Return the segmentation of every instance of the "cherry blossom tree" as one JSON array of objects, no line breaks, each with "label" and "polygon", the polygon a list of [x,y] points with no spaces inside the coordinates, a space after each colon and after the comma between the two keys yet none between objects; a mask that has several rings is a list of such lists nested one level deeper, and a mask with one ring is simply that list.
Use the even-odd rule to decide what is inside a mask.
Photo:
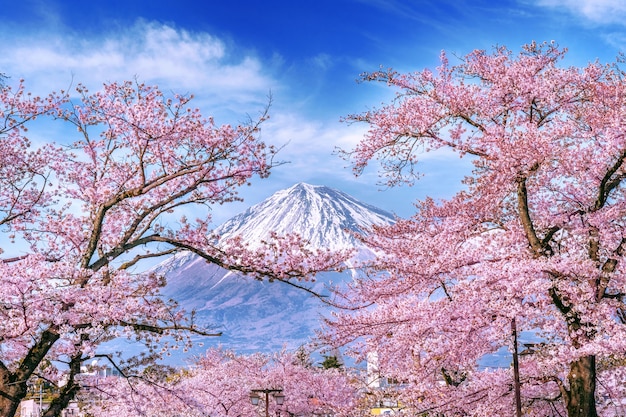
[{"label": "cherry blossom tree", "polygon": [[347,117],[348,122],[367,123],[370,130],[354,150],[346,153],[358,175],[375,159],[386,184],[394,185],[417,178],[420,155],[428,151],[451,152],[471,160],[474,168],[465,178],[463,189],[450,199],[417,201],[415,215],[392,226],[379,228],[365,240],[382,253],[365,277],[340,296],[356,311],[342,313],[329,323],[329,338],[339,344],[359,340],[356,353],[377,352],[380,372],[403,385],[397,394],[405,405],[417,412],[450,415],[515,415],[514,380],[511,369],[489,369],[483,364],[492,354],[513,349],[512,327],[526,338],[519,359],[522,406],[525,415],[586,416],[623,414],[623,361],[626,350],[625,267],[626,232],[624,180],[626,176],[626,84],[620,66],[591,63],[581,68],[561,66],[567,51],[551,43],[531,43],[515,53],[502,46],[490,52],[475,50],[452,65],[444,52],[438,69],[405,74],[385,69],[364,75],[363,81],[380,82],[398,90],[396,99],[380,108]]},{"label": "cherry blossom tree", "polygon": [[[13,91],[8,85],[0,90],[0,115],[4,123],[0,128],[0,221],[6,241],[14,240],[24,248],[19,256],[7,257],[0,262],[0,415],[12,417],[27,390],[28,381],[35,375],[58,385],[58,393],[44,415],[58,415],[81,388],[79,375],[84,361],[99,356],[97,346],[115,337],[127,337],[146,344],[145,354],[120,360],[110,355],[105,358],[125,376],[133,376],[135,366],[145,365],[174,345],[187,345],[189,332],[210,336],[210,329],[200,328],[176,303],[160,297],[163,278],[143,271],[144,261],[186,250],[220,266],[248,274],[251,278],[276,280],[299,286],[293,280],[338,265],[343,255],[307,250],[297,236],[283,236],[252,247],[238,240],[224,241],[211,232],[210,207],[239,200],[237,190],[255,176],[265,178],[275,164],[275,150],[260,139],[260,126],[267,118],[266,112],[243,126],[219,125],[190,106],[192,97],[176,95],[167,98],[158,88],[131,82],[106,84],[96,94],[79,84],[76,102],[63,92],[42,99],[26,93],[22,85]],[[74,128],[60,143],[35,146],[29,141],[27,128],[42,118]]]},{"label": "cherry blossom tree", "polygon": [[24,135],[27,124],[33,121],[39,116],[55,110],[65,99],[63,94],[52,94],[45,98],[33,96],[25,91],[23,83],[21,81],[15,90],[6,86],[0,85],[0,120],[4,120],[0,128],[0,187],[2,191],[0,198],[0,225],[8,224],[17,220],[27,220],[36,217],[42,207],[50,203],[50,197],[46,190],[51,174],[50,162],[59,157],[58,150],[51,145],[47,145],[41,148],[32,150],[30,140]]},{"label": "cherry blossom tree", "polygon": [[212,348],[189,369],[169,376],[166,380],[154,381],[150,384],[131,384],[122,378],[108,378],[92,390],[85,402],[88,412],[96,417],[112,415],[139,416],[165,416],[176,415],[193,417],[200,416],[254,416],[265,407],[265,394],[260,394],[260,403],[257,407],[250,402],[250,393],[256,389],[279,389],[285,397],[283,405],[278,405],[269,392],[268,411],[271,415],[300,416],[333,415],[338,417],[355,416],[354,411],[357,398],[357,391],[347,374],[339,371],[303,366],[292,353],[284,352],[273,355],[260,354],[238,355],[233,352]]}]

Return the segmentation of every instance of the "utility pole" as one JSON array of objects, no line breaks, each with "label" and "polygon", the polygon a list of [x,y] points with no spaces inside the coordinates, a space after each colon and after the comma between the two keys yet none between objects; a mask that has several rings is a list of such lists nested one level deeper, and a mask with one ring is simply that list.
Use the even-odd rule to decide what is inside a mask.
[{"label": "utility pole", "polygon": [[515,394],[516,412],[516,417],[522,417],[521,391],[521,387],[519,369],[519,363],[518,346],[517,333],[516,320],[514,317],[511,322],[511,326],[513,339],[513,363],[514,385]]}]

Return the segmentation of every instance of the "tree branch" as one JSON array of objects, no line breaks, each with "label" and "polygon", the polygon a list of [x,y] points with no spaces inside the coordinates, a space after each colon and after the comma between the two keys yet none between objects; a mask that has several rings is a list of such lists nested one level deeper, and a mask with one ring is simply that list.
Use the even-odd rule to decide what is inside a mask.
[{"label": "tree branch", "polygon": [[171,330],[180,331],[188,331],[198,335],[210,337],[217,337],[222,336],[222,332],[214,333],[210,333],[200,330],[194,326],[182,326],[178,325],[164,326],[160,326],[143,323],[133,323],[124,321],[120,321],[119,325],[133,328],[137,331],[145,331],[158,334],[163,334],[167,331]]},{"label": "tree branch", "polygon": [[518,209],[521,222],[527,238],[532,250],[536,256],[542,255],[544,251],[544,247],[535,230],[530,214],[528,203],[528,193],[526,185],[526,177],[520,176],[517,180],[518,187],[517,192]]},{"label": "tree branch", "polygon": [[611,191],[617,187],[626,176],[626,173],[622,173],[611,180],[611,179],[623,164],[626,157],[626,150],[620,154],[615,162],[607,171],[600,183],[596,200],[592,211],[596,211],[603,207],[606,202]]}]

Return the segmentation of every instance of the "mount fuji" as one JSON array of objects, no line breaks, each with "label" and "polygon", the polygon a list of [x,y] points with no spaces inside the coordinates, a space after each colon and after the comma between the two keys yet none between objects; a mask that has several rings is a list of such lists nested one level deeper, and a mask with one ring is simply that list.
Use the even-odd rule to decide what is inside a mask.
[{"label": "mount fuji", "polygon": [[[301,290],[279,282],[258,281],[208,263],[192,253],[180,253],[155,266],[156,271],[165,275],[167,282],[162,294],[176,300],[187,310],[196,310],[196,323],[224,333],[220,338],[203,338],[204,347],[217,344],[241,353],[274,352],[283,348],[294,349],[309,342],[320,322],[320,316],[328,314],[328,308],[318,299]],[[355,259],[362,259],[372,256],[373,252],[353,236],[352,232],[365,233],[373,225],[384,225],[394,222],[394,215],[373,206],[360,202],[347,194],[329,187],[299,183],[288,189],[279,191],[264,201],[223,223],[216,231],[223,239],[238,235],[251,245],[269,237],[270,232],[285,233],[297,233],[308,241],[311,247],[336,249],[356,248]],[[348,272],[319,274],[311,285],[311,289],[319,293],[324,293],[329,283],[339,284],[354,278]]]}]

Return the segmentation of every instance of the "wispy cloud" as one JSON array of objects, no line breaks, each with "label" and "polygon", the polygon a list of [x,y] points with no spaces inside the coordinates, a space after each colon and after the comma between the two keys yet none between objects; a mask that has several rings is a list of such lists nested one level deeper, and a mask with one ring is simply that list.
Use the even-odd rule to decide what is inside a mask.
[{"label": "wispy cloud", "polygon": [[155,22],[138,21],[134,25],[106,33],[94,38],[85,38],[70,31],[59,31],[42,35],[36,33],[15,35],[9,32],[0,32],[4,50],[0,57],[0,69],[13,78],[24,78],[32,89],[39,93],[67,88],[70,83],[82,82],[93,90],[104,82],[136,79],[151,84],[158,84],[161,88],[182,93],[193,93],[203,100],[218,103],[223,107],[242,108],[242,103],[254,103],[256,109],[265,101],[269,90],[278,88],[277,81],[270,76],[259,59],[252,55],[234,54],[224,41],[205,32],[194,32]]},{"label": "wispy cloud", "polygon": [[622,0],[538,0],[537,3],[540,6],[547,7],[558,10],[566,11],[576,16],[584,18],[588,23],[599,24],[613,24],[626,25],[626,3]]},{"label": "wispy cloud", "polygon": [[[301,87],[305,92],[311,89],[311,84],[284,86],[287,81],[274,76],[276,69],[284,65],[284,59],[276,54],[265,61],[235,44],[206,32],[186,30],[170,25],[140,20],[133,25],[93,37],[80,36],[57,25],[43,36],[34,32],[17,36],[0,30],[0,39],[4,46],[0,59],[0,70],[10,75],[12,79],[25,78],[28,88],[38,94],[65,89],[72,83],[83,83],[93,92],[104,82],[129,80],[135,78],[142,82],[159,85],[162,90],[183,93],[192,93],[196,96],[195,103],[206,115],[216,116],[217,123],[234,123],[245,122],[248,115],[253,118],[268,104],[268,93],[274,95],[275,102],[270,109],[271,119],[262,126],[263,140],[282,148],[277,158],[290,163],[277,169],[272,177],[276,189],[287,187],[298,181],[313,181],[319,177],[331,175],[337,180],[354,181],[345,161],[333,154],[336,146],[349,149],[355,145],[363,132],[337,122],[338,114],[334,118],[332,124],[324,120],[316,120],[302,113],[301,103],[293,103],[303,94],[293,90]],[[47,126],[42,129],[32,129],[30,135],[37,143],[49,140],[59,141],[64,135]],[[310,64],[318,71],[332,67],[333,61],[330,55],[321,53],[310,59]],[[220,217],[220,209],[214,215]],[[268,197],[265,191],[261,198]]]},{"label": "wispy cloud", "polygon": [[338,124],[329,125],[325,122],[308,119],[303,115],[291,112],[280,112],[268,122],[263,134],[273,143],[282,148],[278,155],[278,159],[290,162],[287,170],[296,171],[303,176],[303,181],[309,180],[311,176],[332,175],[346,179],[351,177],[351,171],[344,169],[346,162],[335,154],[338,148],[347,149],[352,149],[361,138],[364,132],[364,128],[355,126],[351,127],[344,124]]}]

